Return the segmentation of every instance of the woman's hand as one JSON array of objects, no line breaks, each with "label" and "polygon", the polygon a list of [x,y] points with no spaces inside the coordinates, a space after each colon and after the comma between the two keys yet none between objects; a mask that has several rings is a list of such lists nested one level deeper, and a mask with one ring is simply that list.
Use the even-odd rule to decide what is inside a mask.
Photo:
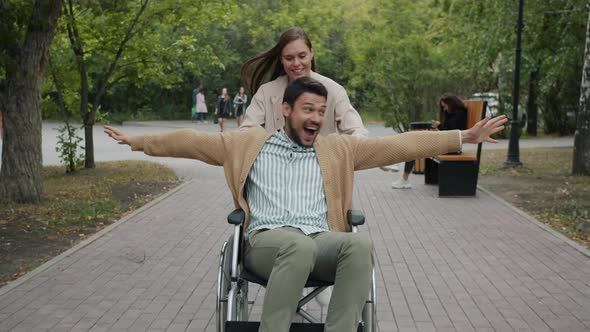
[{"label": "woman's hand", "polygon": [[123,144],[130,145],[129,138],[130,137],[126,134],[110,126],[104,126],[104,132],[109,136],[118,142],[118,144]]},{"label": "woman's hand", "polygon": [[440,121],[434,120],[432,120],[431,123],[431,127],[435,129],[439,127],[440,125]]}]

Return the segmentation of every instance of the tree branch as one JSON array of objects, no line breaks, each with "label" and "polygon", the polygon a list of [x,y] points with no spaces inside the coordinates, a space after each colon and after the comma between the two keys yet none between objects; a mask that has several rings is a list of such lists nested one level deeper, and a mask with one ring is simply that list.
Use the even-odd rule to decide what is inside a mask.
[{"label": "tree branch", "polygon": [[108,84],[109,79],[117,68],[117,64],[119,60],[128,41],[132,39],[133,37],[139,30],[134,30],[135,27],[143,13],[147,7],[149,0],[143,0],[140,9],[136,14],[124,37],[119,46],[114,58],[110,65],[108,70],[102,75],[96,86],[96,91],[93,102],[91,113],[93,119],[96,111],[102,97],[106,91]]},{"label": "tree branch", "polygon": [[81,84],[81,89],[80,94],[81,98],[80,107],[80,115],[84,123],[86,123],[88,119],[88,114],[87,110],[88,104],[88,82],[86,66],[84,55],[85,55],[81,39],[77,27],[74,13],[72,0],[67,0],[67,6],[64,6],[64,14],[68,19],[66,25],[70,42],[78,65]]}]

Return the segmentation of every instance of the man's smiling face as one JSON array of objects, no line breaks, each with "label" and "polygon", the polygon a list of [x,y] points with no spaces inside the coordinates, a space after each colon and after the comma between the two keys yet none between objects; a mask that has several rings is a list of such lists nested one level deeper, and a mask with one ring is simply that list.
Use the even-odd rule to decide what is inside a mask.
[{"label": "man's smiling face", "polygon": [[292,108],[287,102],[283,103],[283,114],[285,117],[285,132],[293,142],[305,147],[311,147],[313,144],[323,124],[324,115],[326,110],[326,98],[316,94],[308,92],[304,92],[296,99]]}]

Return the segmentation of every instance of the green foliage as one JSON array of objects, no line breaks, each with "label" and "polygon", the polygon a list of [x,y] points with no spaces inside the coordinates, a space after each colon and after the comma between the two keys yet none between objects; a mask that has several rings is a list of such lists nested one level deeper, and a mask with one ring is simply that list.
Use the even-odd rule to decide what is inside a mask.
[{"label": "green foliage", "polygon": [[78,136],[74,127],[66,121],[63,126],[57,129],[59,133],[57,137],[58,139],[55,149],[59,154],[59,158],[66,167],[66,173],[71,173],[76,171],[83,165],[84,159],[83,153],[78,154],[79,151],[85,149],[81,144],[82,138]]},{"label": "green foliage", "polygon": [[[521,105],[525,105],[529,92],[531,72],[539,71],[539,80],[531,83],[540,92],[536,99],[547,133],[568,134],[573,129],[572,122],[568,120],[567,112],[576,112],[578,99],[587,14],[587,8],[578,0],[526,0],[524,7],[524,26],[522,38],[521,93]],[[495,91],[503,95],[511,95],[513,88],[514,49],[518,3],[511,0],[485,1],[467,0],[455,0],[448,14],[454,24],[451,28],[452,34],[441,40],[452,40],[462,36],[463,41],[469,43],[458,59],[470,68],[473,86],[480,91]]]},{"label": "green foliage", "polygon": [[[240,84],[240,65],[250,57],[273,46],[281,32],[292,26],[302,26],[312,39],[318,71],[344,85],[356,109],[377,115],[391,125],[435,118],[436,101],[440,95],[448,92],[467,97],[476,92],[497,92],[503,96],[512,95],[517,4],[514,0],[483,1],[475,0],[394,0],[344,1],[328,0],[319,3],[311,0],[218,2],[179,0],[162,0],[149,4],[108,81],[106,94],[99,104],[111,119],[158,119],[189,118],[192,92],[198,82],[203,82],[208,108],[212,110],[221,87],[226,86],[233,96]],[[521,79],[521,104],[526,105],[531,70],[539,70],[537,103],[547,132],[569,133],[572,121],[566,114],[577,111],[587,9],[577,0],[526,0],[525,7]],[[94,89],[105,73],[141,1],[113,2],[73,1],[87,61],[90,90]],[[78,109],[80,102],[80,77],[65,29],[66,16],[59,25],[63,28],[54,40],[52,55],[61,80],[65,82],[64,93],[69,109]],[[47,102],[51,101],[51,89],[46,89]],[[46,107],[47,117],[52,107]]]},{"label": "green foliage", "polygon": [[[438,13],[428,8],[425,2],[399,0],[397,1],[377,1],[363,8],[364,12],[361,16],[358,11],[351,15],[348,19],[357,20],[366,30],[350,30],[348,34],[351,57],[349,65],[352,69],[350,73],[350,85],[355,91],[355,100],[362,105],[363,110],[382,112],[387,125],[396,126],[401,122],[406,126],[408,122],[435,118],[437,115],[428,111],[435,109],[436,98],[445,91],[445,79],[441,69],[441,58],[438,50],[432,43],[428,34],[429,24],[429,17]],[[379,13],[379,19],[375,18],[374,13]]]},{"label": "green foliage", "polygon": [[[116,71],[110,78],[107,94],[100,104],[108,113],[127,112],[132,114],[149,112],[155,114],[157,118],[171,118],[170,114],[179,115],[181,109],[190,107],[191,100],[190,93],[199,77],[207,76],[209,72],[218,72],[226,66],[222,60],[232,56],[227,50],[229,45],[217,42],[224,40],[222,30],[226,26],[234,7],[231,2],[221,3],[184,0],[186,1],[162,1],[149,3],[145,13],[141,18],[136,32],[126,45],[123,57],[117,62]],[[128,22],[137,10],[130,2],[130,6],[125,12],[117,8],[90,8],[80,7],[89,17],[91,13],[97,13],[87,22],[80,22],[81,35],[85,36],[87,48],[90,77],[101,78],[114,56],[125,31],[125,25],[118,22]],[[174,108],[175,112],[170,112],[168,106]],[[92,80],[91,85],[96,84],[96,80]]]}]

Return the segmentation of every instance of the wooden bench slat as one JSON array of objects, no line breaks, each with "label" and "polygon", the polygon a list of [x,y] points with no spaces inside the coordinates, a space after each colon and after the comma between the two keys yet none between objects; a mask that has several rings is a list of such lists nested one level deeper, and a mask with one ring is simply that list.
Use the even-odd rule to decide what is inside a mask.
[{"label": "wooden bench slat", "polygon": [[473,161],[477,160],[477,158],[476,154],[472,153],[461,153],[463,154],[453,155],[439,155],[433,158],[441,161]]}]

